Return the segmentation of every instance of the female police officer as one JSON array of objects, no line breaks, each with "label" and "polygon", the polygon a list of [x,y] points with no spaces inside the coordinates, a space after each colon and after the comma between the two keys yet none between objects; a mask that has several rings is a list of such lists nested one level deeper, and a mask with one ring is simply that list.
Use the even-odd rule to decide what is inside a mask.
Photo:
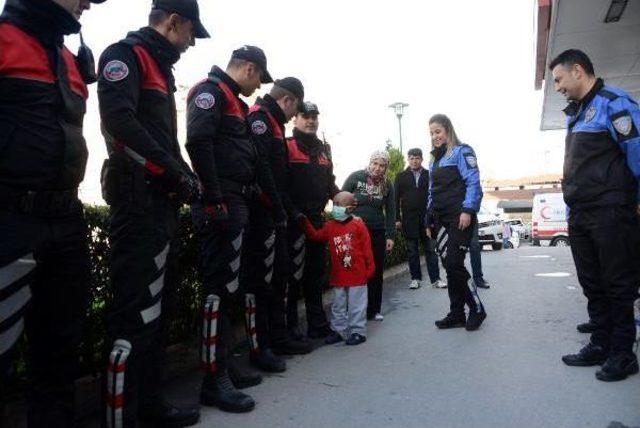
[{"label": "female police officer", "polygon": [[[436,114],[429,121],[429,125],[432,142],[432,151],[430,183],[427,212],[427,234],[436,239],[437,250],[447,273],[450,311],[446,317],[435,322],[436,326],[441,329],[463,327],[470,331],[478,329],[486,317],[486,313],[477,293],[475,285],[469,281],[470,275],[464,265],[465,255],[469,247],[474,224],[477,220],[476,215],[480,207],[482,196],[478,166],[475,154],[471,147],[459,142],[450,119],[446,115]],[[465,303],[469,308],[469,317],[465,318]]]}]

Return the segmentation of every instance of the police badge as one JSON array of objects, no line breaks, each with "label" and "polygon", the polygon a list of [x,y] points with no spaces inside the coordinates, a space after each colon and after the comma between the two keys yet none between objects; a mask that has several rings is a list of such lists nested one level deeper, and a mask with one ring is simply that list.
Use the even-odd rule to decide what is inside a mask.
[{"label": "police badge", "polygon": [[587,123],[589,122],[595,117],[596,113],[596,108],[593,106],[592,106],[588,108],[585,113],[585,123]]},{"label": "police badge", "polygon": [[629,115],[625,115],[614,120],[613,125],[617,132],[618,132],[625,137],[629,135],[632,129],[633,122]]}]

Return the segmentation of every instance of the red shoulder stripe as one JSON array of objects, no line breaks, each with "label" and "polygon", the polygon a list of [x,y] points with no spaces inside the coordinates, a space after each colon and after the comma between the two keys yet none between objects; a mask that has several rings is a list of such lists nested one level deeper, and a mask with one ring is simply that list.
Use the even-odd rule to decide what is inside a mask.
[{"label": "red shoulder stripe", "polygon": [[155,61],[144,47],[140,45],[135,45],[133,49],[138,59],[140,69],[140,73],[142,77],[142,89],[158,91],[168,95],[169,92],[167,80],[161,72],[156,62]]}]

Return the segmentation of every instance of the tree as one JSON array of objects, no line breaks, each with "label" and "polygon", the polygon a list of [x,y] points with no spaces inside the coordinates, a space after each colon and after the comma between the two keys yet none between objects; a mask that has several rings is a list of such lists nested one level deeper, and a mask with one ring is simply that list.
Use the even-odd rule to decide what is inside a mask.
[{"label": "tree", "polygon": [[393,183],[397,174],[405,169],[405,160],[403,155],[398,148],[394,147],[387,141],[386,150],[388,154],[390,161],[386,176]]}]

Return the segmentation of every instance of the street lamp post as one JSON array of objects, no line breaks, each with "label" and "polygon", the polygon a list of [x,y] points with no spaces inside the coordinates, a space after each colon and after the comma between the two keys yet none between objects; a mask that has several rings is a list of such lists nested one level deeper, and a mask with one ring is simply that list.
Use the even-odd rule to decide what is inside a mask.
[{"label": "street lamp post", "polygon": [[398,119],[399,133],[399,140],[400,152],[403,153],[402,129],[401,120],[404,113],[404,109],[410,105],[407,103],[400,102],[396,102],[388,106],[393,109]]}]

